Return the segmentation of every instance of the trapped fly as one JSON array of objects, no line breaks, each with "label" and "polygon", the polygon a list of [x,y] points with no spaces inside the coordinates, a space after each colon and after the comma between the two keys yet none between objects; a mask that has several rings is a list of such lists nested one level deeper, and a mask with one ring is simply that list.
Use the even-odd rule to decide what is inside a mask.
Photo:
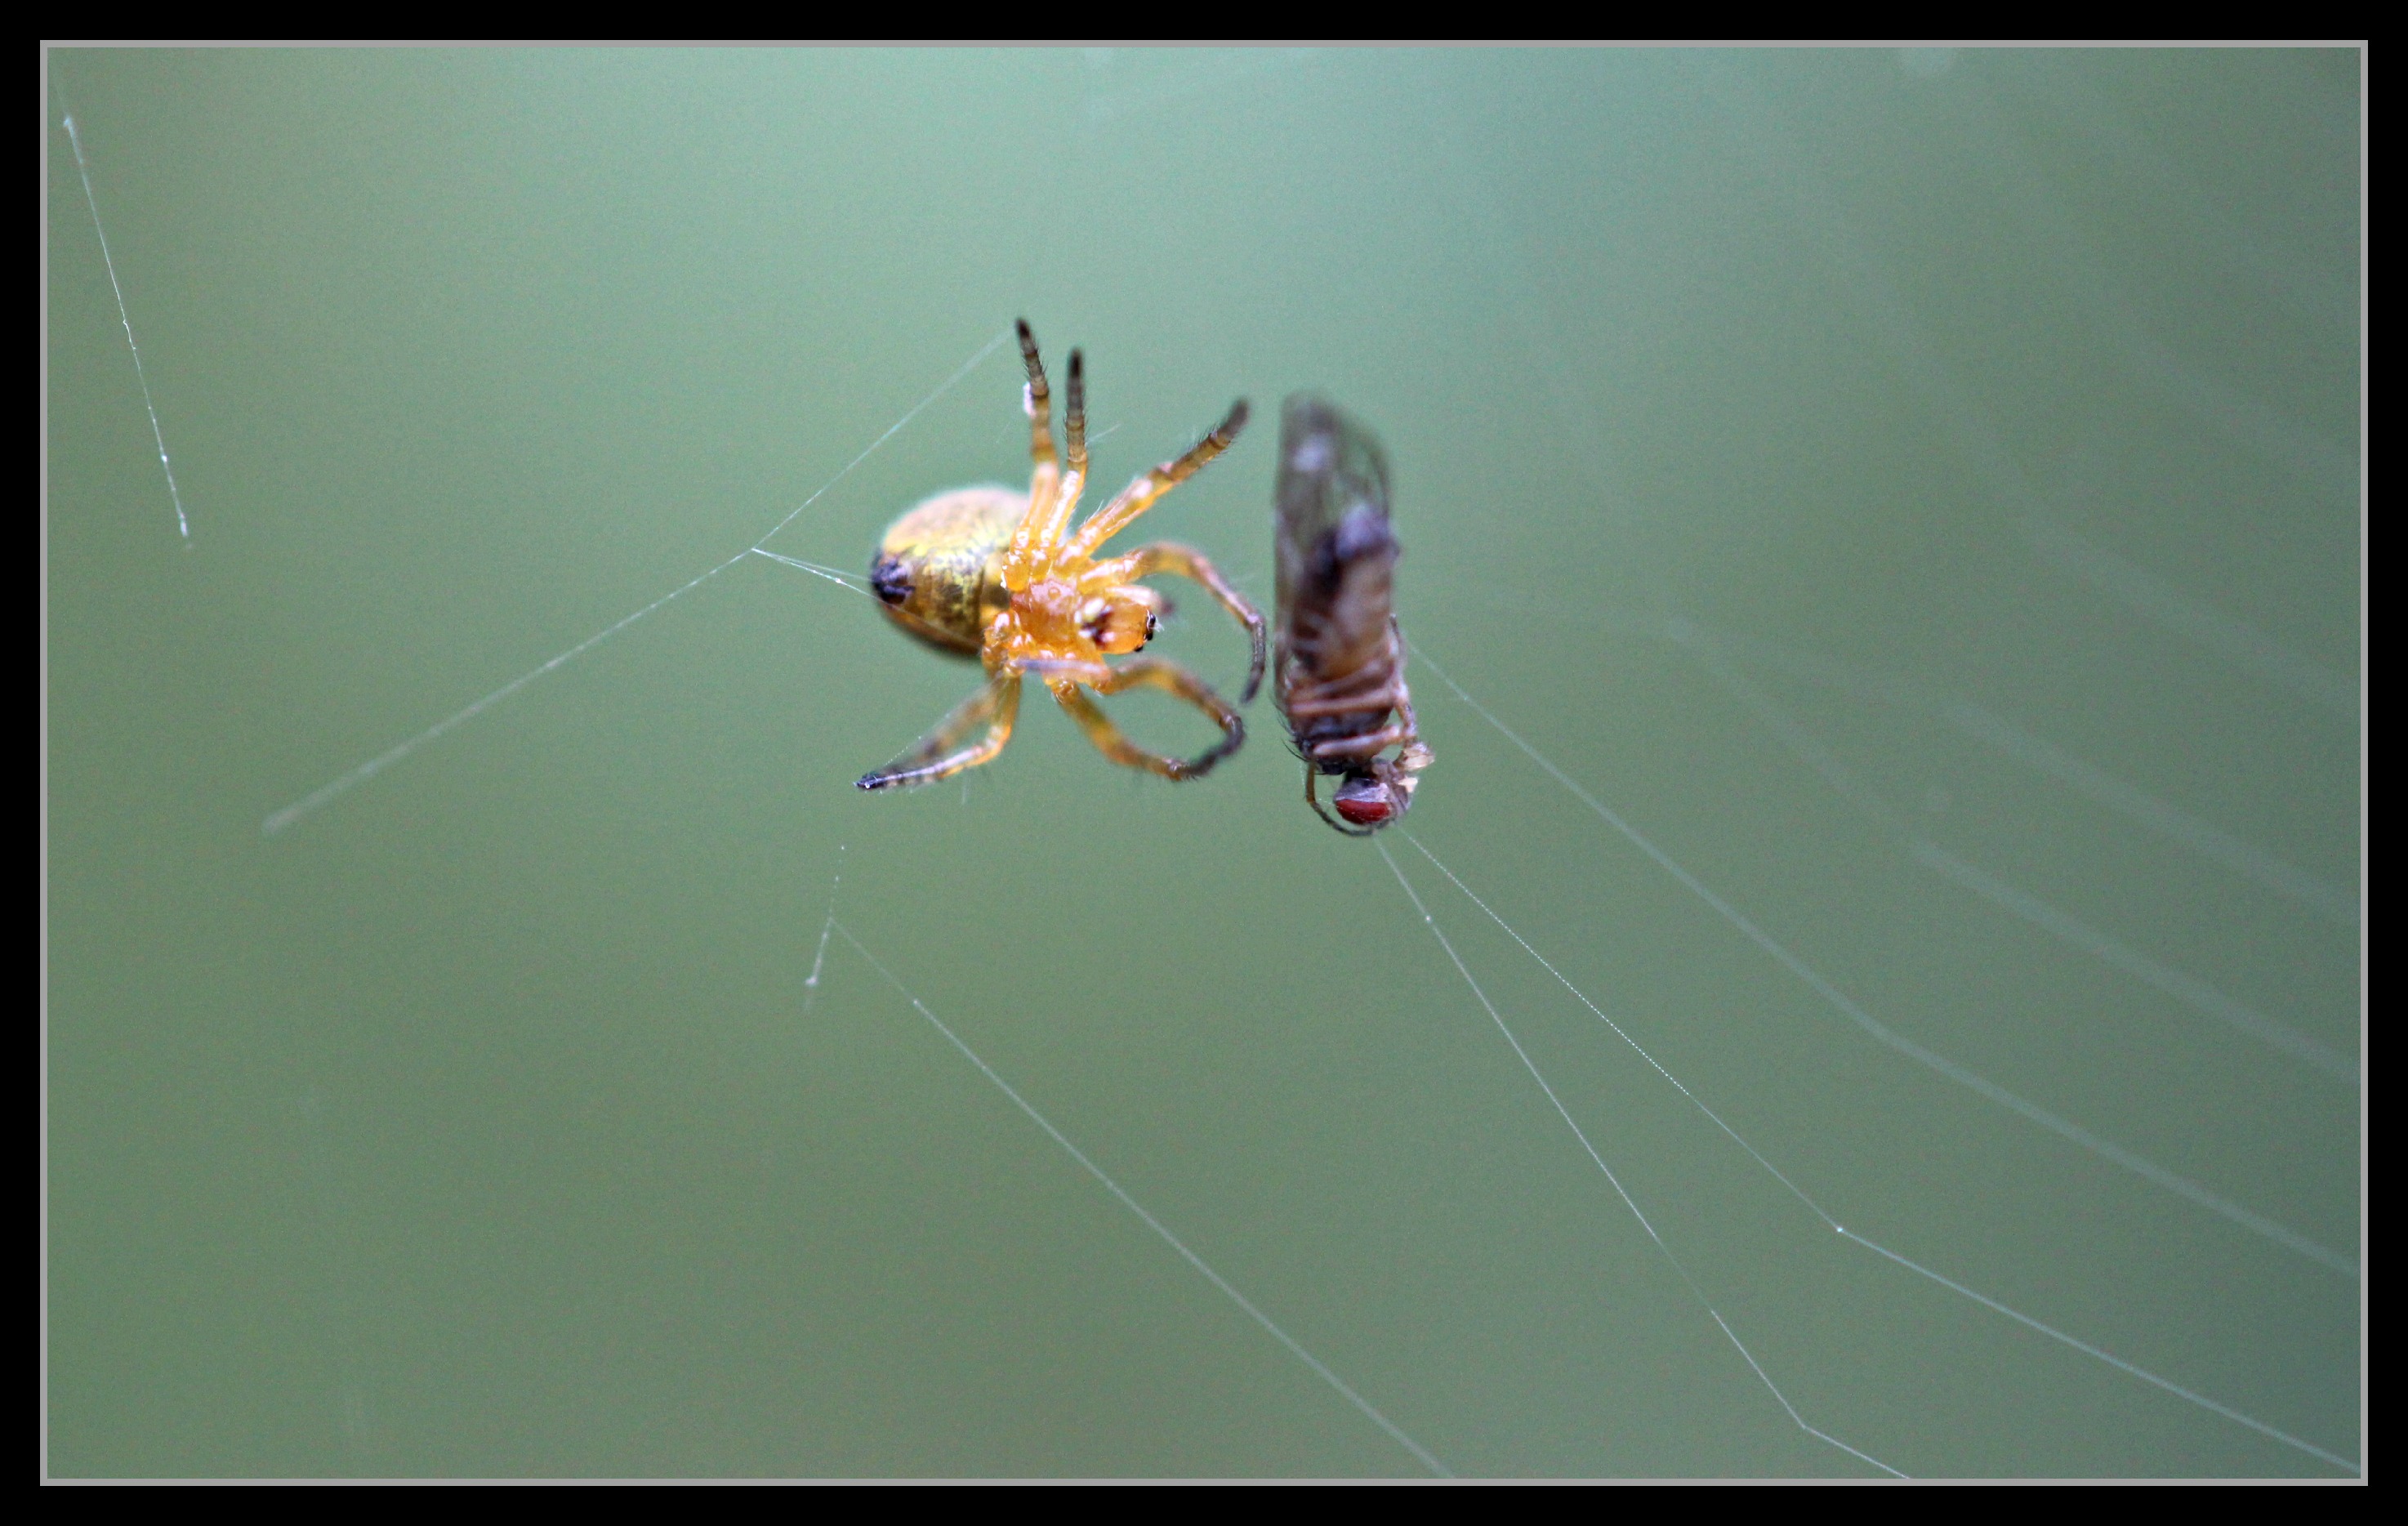
[{"label": "trapped fly", "polygon": [[[1364,837],[1402,817],[1433,755],[1421,740],[1404,675],[1405,646],[1393,608],[1393,571],[1402,551],[1390,527],[1388,477],[1383,453],[1371,432],[1324,399],[1297,394],[1283,404],[1275,518],[1277,584],[1276,698],[1305,770],[1305,799],[1334,829]],[[1337,778],[1329,813],[1316,795],[1320,775]]]}]

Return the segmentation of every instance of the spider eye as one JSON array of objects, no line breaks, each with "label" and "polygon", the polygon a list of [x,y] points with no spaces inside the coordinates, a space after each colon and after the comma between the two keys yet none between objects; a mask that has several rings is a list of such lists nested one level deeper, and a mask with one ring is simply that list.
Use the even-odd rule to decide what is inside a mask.
[{"label": "spider eye", "polygon": [[1136,600],[1097,597],[1087,600],[1078,611],[1078,622],[1082,634],[1106,654],[1118,655],[1136,651],[1147,643],[1153,634],[1154,621],[1153,611]]},{"label": "spider eye", "polygon": [[891,554],[882,553],[875,559],[870,575],[871,590],[881,601],[890,606],[901,605],[910,595],[912,584],[911,575],[903,559]]}]

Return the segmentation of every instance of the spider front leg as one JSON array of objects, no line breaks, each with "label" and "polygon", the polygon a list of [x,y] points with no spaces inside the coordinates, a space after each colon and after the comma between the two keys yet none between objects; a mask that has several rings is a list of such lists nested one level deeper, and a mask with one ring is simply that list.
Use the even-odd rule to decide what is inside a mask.
[{"label": "spider front leg", "polygon": [[1192,476],[1229,448],[1250,416],[1248,403],[1240,397],[1214,429],[1175,461],[1166,463],[1134,479],[1123,491],[1082,524],[1064,547],[1067,558],[1091,557],[1102,544],[1149,510],[1160,497]]},{"label": "spider front leg", "polygon": [[1016,593],[1041,574],[1082,496],[1087,465],[1082,355],[1076,348],[1070,353],[1066,400],[1067,474],[1057,463],[1050,425],[1050,390],[1038,348],[1024,319],[1017,325],[1026,378],[1026,403],[1031,424],[1032,477],[1028,504],[1002,558],[1002,582]]},{"label": "spider front leg", "polygon": [[1025,404],[1031,427],[1032,476],[1028,519],[1051,512],[1060,481],[1060,469],[1050,425],[1050,389],[1035,338],[1025,318],[1015,323],[1025,375]]},{"label": "spider front leg", "polygon": [[[863,776],[856,784],[861,790],[873,791],[937,782],[992,760],[1004,748],[1013,731],[1021,693],[1020,673],[1008,669],[992,676],[983,686],[957,707],[914,746],[886,767]],[[971,746],[960,747],[961,740],[983,724],[987,733]]]},{"label": "spider front leg", "polygon": [[1266,628],[1262,614],[1223,577],[1213,564],[1199,552],[1175,543],[1152,543],[1097,564],[1085,581],[1091,585],[1128,583],[1155,573],[1180,576],[1198,583],[1248,631],[1251,644],[1250,668],[1240,703],[1250,703],[1258,690],[1266,668]]},{"label": "spider front leg", "polygon": [[1243,745],[1245,731],[1242,716],[1198,677],[1179,665],[1162,659],[1134,658],[1092,682],[1098,693],[1112,694],[1135,687],[1161,687],[1202,712],[1223,729],[1223,740],[1193,759],[1180,759],[1152,753],[1134,745],[1070,678],[1048,681],[1058,705],[1078,724],[1096,749],[1116,762],[1179,781],[1199,778]]}]

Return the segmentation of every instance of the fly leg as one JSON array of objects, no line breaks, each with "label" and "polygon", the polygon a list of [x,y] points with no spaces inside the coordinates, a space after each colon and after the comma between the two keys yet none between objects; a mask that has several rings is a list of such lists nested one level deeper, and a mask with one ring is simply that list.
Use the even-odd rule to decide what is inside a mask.
[{"label": "fly leg", "polygon": [[1368,733],[1314,743],[1310,750],[1311,758],[1316,762],[1333,762],[1348,758],[1367,760],[1390,745],[1404,741],[1409,734],[1402,726],[1394,724]]}]

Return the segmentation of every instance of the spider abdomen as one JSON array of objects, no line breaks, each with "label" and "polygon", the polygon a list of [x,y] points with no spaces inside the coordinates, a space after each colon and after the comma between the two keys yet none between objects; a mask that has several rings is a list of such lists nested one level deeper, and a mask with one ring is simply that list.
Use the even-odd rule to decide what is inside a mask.
[{"label": "spider abdomen", "polygon": [[987,623],[1011,600],[999,577],[1000,557],[1027,507],[1027,495],[997,485],[955,489],[928,497],[896,519],[883,537],[870,571],[871,588],[890,619],[907,632],[941,650],[967,656],[979,655]]}]

